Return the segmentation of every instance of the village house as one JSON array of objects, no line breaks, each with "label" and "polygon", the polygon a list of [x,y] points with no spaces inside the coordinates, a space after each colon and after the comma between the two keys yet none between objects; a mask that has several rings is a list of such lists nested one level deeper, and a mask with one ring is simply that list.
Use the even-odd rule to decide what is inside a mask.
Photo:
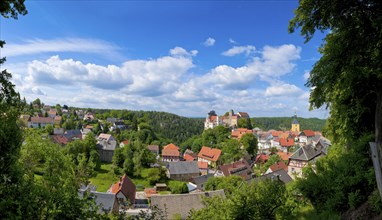
[{"label": "village house", "polygon": [[205,175],[208,174],[208,163],[206,162],[201,161],[197,161],[198,163],[198,167],[201,174],[201,175]]},{"label": "village house", "polygon": [[31,117],[29,122],[28,120],[28,127],[31,128],[43,128],[47,125],[49,124],[53,126],[54,125],[54,121],[53,118],[49,117],[32,117]]},{"label": "village house", "polygon": [[159,145],[148,145],[148,150],[153,153],[157,156],[159,155]]},{"label": "village house", "polygon": [[231,138],[235,139],[240,140],[243,135],[246,134],[253,134],[253,130],[252,130],[245,128],[236,128],[238,129],[233,129],[231,132]]},{"label": "village house", "polygon": [[280,162],[277,162],[269,167],[267,171],[266,170],[265,174],[268,174],[279,170],[282,169],[286,171],[288,171],[288,166],[282,161],[278,161]]},{"label": "village house", "polygon": [[95,202],[98,208],[97,212],[100,214],[109,213],[111,213],[118,214],[119,210],[119,207],[115,194],[109,193],[99,192],[95,191],[95,187],[88,185],[90,186],[83,186],[78,190],[78,194],[80,198],[82,198],[86,195],[90,199],[95,200]]},{"label": "village house", "polygon": [[214,167],[216,167],[218,164],[219,159],[221,154],[221,150],[216,148],[211,148],[204,146],[203,146],[200,151],[198,155],[198,161],[207,162],[209,166]]},{"label": "village house", "polygon": [[108,134],[101,133],[96,139],[97,139],[97,152],[99,153],[101,161],[106,162],[112,162],[113,155],[117,145],[117,143],[115,139],[112,135]]},{"label": "village house", "polygon": [[276,181],[280,181],[285,184],[286,184],[293,181],[293,180],[284,169],[280,169],[280,170],[275,171],[261,176],[259,177],[254,178],[246,182],[250,184],[251,183],[254,181],[259,181],[267,179],[269,179],[273,181],[278,180]]},{"label": "village house", "polygon": [[189,181],[200,174],[197,161],[179,161],[177,162],[169,162],[168,164],[167,177],[170,179],[181,181]]},{"label": "village house", "polygon": [[180,160],[180,156],[179,147],[171,143],[163,147],[162,152],[162,161],[167,162],[176,162]]},{"label": "village house", "polygon": [[292,177],[294,178],[296,176],[301,177],[302,173],[302,169],[308,165],[308,163],[312,163],[314,164],[317,159],[327,154],[327,149],[328,151],[329,144],[322,142],[320,142],[316,145],[310,144],[303,146],[302,146],[295,152],[290,156],[288,163],[288,174]]},{"label": "village house", "polygon": [[238,120],[241,118],[249,119],[249,117],[248,113],[244,112],[238,112],[238,114],[234,114],[234,111],[232,110],[231,109],[228,113],[228,115],[220,116],[217,115],[214,110],[213,110],[209,112],[207,116],[204,124],[204,128],[205,130],[210,129],[212,129],[217,126],[221,125],[232,128],[236,128],[238,125]]},{"label": "village house", "polygon": [[135,184],[133,183],[129,177],[126,174],[121,177],[120,177],[119,181],[114,184],[109,188],[108,192],[111,193],[115,194],[117,201],[119,205],[119,209],[125,209],[130,206],[132,206],[135,204],[136,188]]},{"label": "village house", "polygon": [[223,125],[223,123],[220,117],[216,114],[214,110],[211,110],[207,115],[206,119],[204,123],[204,128],[205,130],[210,129],[212,129],[216,127],[216,126]]},{"label": "village house", "polygon": [[60,126],[62,118],[62,117],[58,115],[54,117],[54,125],[56,126]]},{"label": "village house", "polygon": [[313,139],[315,136],[315,132],[311,130],[303,130],[299,135],[299,141],[300,143],[309,144],[313,141]]},{"label": "village house", "polygon": [[220,175],[227,177],[232,175],[236,175],[241,176],[244,180],[248,180],[252,178],[252,175],[253,173],[250,166],[245,159],[228,164],[221,165],[218,167],[218,171],[217,176],[221,176]]}]

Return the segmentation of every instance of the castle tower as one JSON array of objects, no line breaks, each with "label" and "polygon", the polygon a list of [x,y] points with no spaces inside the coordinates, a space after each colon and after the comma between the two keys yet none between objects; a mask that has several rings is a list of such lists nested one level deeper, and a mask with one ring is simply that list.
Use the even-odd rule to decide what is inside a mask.
[{"label": "castle tower", "polygon": [[291,129],[292,132],[300,132],[300,125],[297,119],[297,114],[295,113],[294,117],[292,118],[294,118],[292,122]]}]

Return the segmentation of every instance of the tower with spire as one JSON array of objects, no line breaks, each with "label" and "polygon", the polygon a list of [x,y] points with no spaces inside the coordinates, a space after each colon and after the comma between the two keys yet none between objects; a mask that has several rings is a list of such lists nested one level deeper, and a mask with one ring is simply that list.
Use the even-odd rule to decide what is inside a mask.
[{"label": "tower with spire", "polygon": [[293,119],[291,127],[291,131],[294,132],[300,132],[300,125],[297,119],[297,115],[295,111],[295,116],[294,114]]}]

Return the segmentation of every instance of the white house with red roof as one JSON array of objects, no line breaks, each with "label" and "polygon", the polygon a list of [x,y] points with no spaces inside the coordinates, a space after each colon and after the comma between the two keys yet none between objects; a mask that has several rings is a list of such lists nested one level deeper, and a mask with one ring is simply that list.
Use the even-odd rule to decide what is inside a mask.
[{"label": "white house with red roof", "polygon": [[209,166],[214,167],[216,167],[221,154],[221,150],[216,148],[212,148],[204,146],[203,146],[200,151],[198,155],[198,161],[207,162]]},{"label": "white house with red roof", "polygon": [[167,162],[178,162],[180,160],[180,156],[179,147],[171,143],[163,147],[162,152],[162,161]]},{"label": "white house with red roof", "polygon": [[120,205],[120,209],[124,209],[125,207],[134,205],[135,202],[136,186],[126,174],[121,177],[120,177],[119,181],[114,184],[109,188],[108,192],[116,195],[117,200],[119,205]]}]

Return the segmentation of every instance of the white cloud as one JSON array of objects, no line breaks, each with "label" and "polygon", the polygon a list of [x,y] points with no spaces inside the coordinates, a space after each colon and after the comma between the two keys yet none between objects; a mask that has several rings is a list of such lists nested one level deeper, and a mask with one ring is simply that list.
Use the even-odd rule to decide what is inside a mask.
[{"label": "white cloud", "polygon": [[233,56],[244,53],[248,56],[249,55],[255,52],[256,50],[255,46],[249,45],[245,46],[235,46],[232,48],[222,53],[222,55],[227,56]]},{"label": "white cloud", "polygon": [[292,114],[292,108],[307,109],[308,103],[307,97],[309,93],[294,85],[283,82],[282,77],[294,70],[295,66],[294,60],[299,59],[301,49],[293,45],[283,45],[276,47],[267,46],[256,52],[246,65],[235,67],[223,64],[212,68],[203,74],[192,72],[194,66],[193,59],[197,51],[188,51],[181,47],[176,47],[170,50],[168,55],[152,59],[128,60],[119,65],[99,65],[92,63],[86,63],[72,59],[63,59],[57,55],[44,60],[35,60],[21,65],[7,64],[13,75],[13,80],[22,96],[26,96],[29,102],[38,97],[42,98],[46,104],[66,104],[72,106],[98,108],[113,108],[137,110],[150,110],[165,111],[186,116],[203,116],[212,109],[216,110],[218,114],[223,114],[230,109],[249,112],[253,116],[283,116]]},{"label": "white cloud", "polygon": [[49,40],[40,39],[28,40],[21,44],[9,43],[6,47],[2,48],[2,56],[6,56],[9,57],[27,55],[38,54],[50,52],[72,52],[91,53],[102,54],[100,55],[119,57],[121,56],[118,51],[120,48],[106,41],[94,39],[72,38],[65,38],[61,39],[57,39]]},{"label": "white cloud", "polygon": [[238,42],[237,42],[231,38],[230,37],[229,42],[232,44],[238,44]]},{"label": "white cloud", "polygon": [[303,77],[305,80],[308,80],[310,76],[310,72],[309,71],[305,71]]},{"label": "white cloud", "polygon": [[209,47],[214,45],[216,41],[214,41],[216,40],[210,37],[206,39],[203,44],[204,46]]},{"label": "white cloud", "polygon": [[295,85],[287,84],[283,84],[281,85],[274,85],[267,88],[265,92],[265,96],[290,96],[302,93],[302,90],[296,86]]}]

